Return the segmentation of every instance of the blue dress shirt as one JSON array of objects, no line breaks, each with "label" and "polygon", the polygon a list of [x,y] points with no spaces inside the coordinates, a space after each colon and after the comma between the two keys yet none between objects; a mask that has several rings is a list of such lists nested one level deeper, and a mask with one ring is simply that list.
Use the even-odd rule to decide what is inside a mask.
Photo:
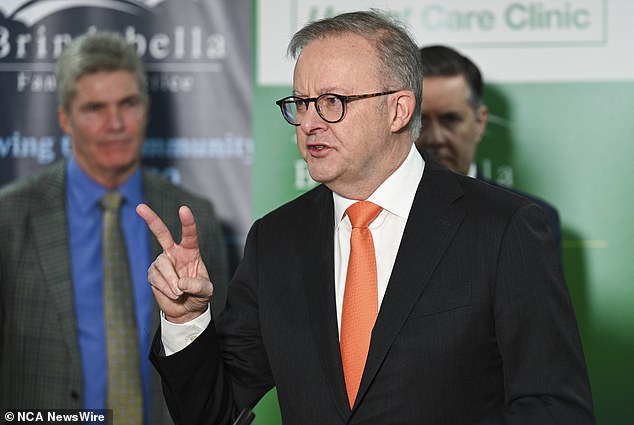
[{"label": "blue dress shirt", "polygon": [[[85,409],[105,409],[107,385],[107,368],[103,295],[102,232],[102,210],[99,204],[100,199],[108,191],[88,176],[71,156],[67,165],[66,187],[71,263],[77,322],[83,374],[83,400]],[[143,387],[145,424],[148,425],[150,392],[150,366],[148,355],[151,338],[153,296],[147,280],[147,272],[151,259],[150,241],[147,227],[135,211],[136,205],[143,201],[141,171],[137,170],[118,190],[124,195],[124,202],[121,208],[121,221],[130,265],[139,338],[140,360]]]}]

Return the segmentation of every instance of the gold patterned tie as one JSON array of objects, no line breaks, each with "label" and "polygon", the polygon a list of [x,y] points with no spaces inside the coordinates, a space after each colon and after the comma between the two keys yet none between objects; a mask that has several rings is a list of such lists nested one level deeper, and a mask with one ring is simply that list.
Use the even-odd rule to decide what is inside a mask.
[{"label": "gold patterned tie", "polygon": [[120,209],[123,200],[120,192],[108,192],[101,200],[101,205],[104,211],[103,218],[103,236],[102,241],[104,277],[104,311],[106,330],[107,364],[108,374],[107,397],[106,407],[113,410],[114,425],[143,425],[143,402],[140,366],[139,343],[135,315],[134,300],[126,247],[119,221]]},{"label": "gold patterned tie", "polygon": [[352,224],[352,231],[350,241],[350,253],[347,271],[342,311],[340,345],[344,375],[350,407],[354,405],[368,353],[372,331],[378,312],[378,299],[377,274],[375,253],[372,235],[368,227],[380,212],[382,208],[368,201],[360,201],[350,206],[346,212]]}]

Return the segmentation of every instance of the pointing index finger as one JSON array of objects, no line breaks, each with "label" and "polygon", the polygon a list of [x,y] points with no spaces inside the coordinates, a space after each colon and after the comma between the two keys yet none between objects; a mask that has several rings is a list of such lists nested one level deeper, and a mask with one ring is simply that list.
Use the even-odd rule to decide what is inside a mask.
[{"label": "pointing index finger", "polygon": [[151,232],[153,233],[163,250],[167,251],[173,247],[175,243],[171,234],[168,228],[160,218],[148,205],[141,203],[136,208],[137,213],[146,223]]}]

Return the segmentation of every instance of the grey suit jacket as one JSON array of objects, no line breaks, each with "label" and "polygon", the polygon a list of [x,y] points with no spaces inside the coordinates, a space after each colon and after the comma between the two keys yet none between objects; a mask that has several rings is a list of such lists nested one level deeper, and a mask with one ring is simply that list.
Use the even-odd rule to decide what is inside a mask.
[{"label": "grey suit jacket", "polygon": [[[83,381],[72,286],[65,189],[65,162],[62,161],[33,176],[12,183],[0,189],[0,408],[40,408],[57,409],[82,407]],[[174,186],[158,176],[143,172],[143,188],[145,200],[164,220],[173,233],[175,240],[179,240],[181,230],[177,210],[180,205],[190,206],[198,220],[199,240],[203,255],[215,284],[214,311],[220,311],[224,305],[228,275],[226,249],[220,225],[210,203]],[[163,399],[158,376],[153,372],[151,387],[151,425],[172,424]],[[160,247],[151,233],[153,258],[160,253]],[[154,313],[155,327],[159,321],[158,308]]]},{"label": "grey suit jacket", "polygon": [[229,425],[243,406],[253,406],[270,387],[276,386],[284,424],[310,425],[377,424],[482,425],[585,425],[595,423],[589,385],[572,307],[543,211],[526,198],[450,172],[428,158],[373,331],[369,353],[354,408],[348,406],[340,356],[334,290],[334,217],[332,192],[322,185],[256,221],[248,235],[244,257],[230,285],[226,309],[218,320],[182,351],[167,357],[161,356],[158,333],[150,357],[163,378],[166,397],[177,424]]}]

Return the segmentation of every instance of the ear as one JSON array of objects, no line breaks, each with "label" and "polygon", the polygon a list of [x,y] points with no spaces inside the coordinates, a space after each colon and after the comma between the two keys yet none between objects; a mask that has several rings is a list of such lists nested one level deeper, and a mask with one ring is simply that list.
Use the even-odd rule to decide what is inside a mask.
[{"label": "ear", "polygon": [[72,136],[72,127],[70,124],[70,118],[67,113],[65,109],[61,106],[59,106],[57,112],[58,118],[58,122],[62,130],[67,134]]},{"label": "ear", "polygon": [[408,124],[412,117],[415,109],[416,103],[415,96],[411,91],[403,90],[394,94],[396,97],[395,108],[392,115],[391,131],[395,133],[400,131]]},{"label": "ear", "polygon": [[476,143],[479,143],[482,138],[488,122],[489,114],[488,107],[485,105],[481,105],[476,112]]}]

